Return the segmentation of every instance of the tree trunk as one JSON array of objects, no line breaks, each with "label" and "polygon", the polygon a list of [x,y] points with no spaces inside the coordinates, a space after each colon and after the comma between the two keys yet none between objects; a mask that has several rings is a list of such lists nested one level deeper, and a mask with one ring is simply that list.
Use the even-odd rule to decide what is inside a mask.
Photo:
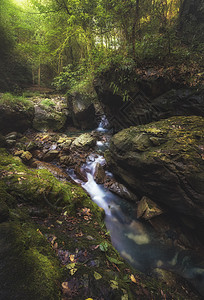
[{"label": "tree trunk", "polygon": [[38,84],[40,87],[41,83],[41,64],[39,64],[38,73]]}]

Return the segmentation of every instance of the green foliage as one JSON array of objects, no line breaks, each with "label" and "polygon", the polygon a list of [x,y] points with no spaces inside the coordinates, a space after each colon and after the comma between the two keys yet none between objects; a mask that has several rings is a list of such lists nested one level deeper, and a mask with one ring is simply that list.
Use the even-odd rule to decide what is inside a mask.
[{"label": "green foliage", "polygon": [[[80,89],[80,81],[82,81],[81,88],[88,85],[94,76],[105,72],[115,66],[122,66],[119,68],[126,68],[127,74],[134,63],[138,66],[150,62],[162,62],[172,58],[179,60],[186,60],[190,56],[198,60],[203,58],[202,49],[197,39],[186,49],[178,33],[179,15],[180,0],[166,1],[159,0],[155,1],[121,0],[104,1],[88,0],[84,1],[74,0],[51,0],[47,1],[33,0],[27,1],[27,5],[21,6],[11,0],[2,0],[0,4],[1,17],[0,22],[0,43],[5,46],[0,48],[0,66],[3,71],[0,80],[1,87],[14,89],[27,84],[31,81],[30,71],[32,67],[32,78],[34,84],[50,84],[54,78],[53,86],[59,91],[63,93],[71,89]],[[12,72],[8,72],[12,65]],[[126,94],[123,99],[128,99]],[[199,18],[199,9],[197,13]]]},{"label": "green foliage", "polygon": [[55,105],[54,101],[50,99],[46,98],[47,99],[43,99],[41,102],[42,105],[49,107],[54,107]]},{"label": "green foliage", "polygon": [[23,96],[16,96],[10,93],[5,93],[0,96],[0,105],[17,106],[31,107],[33,105],[32,102],[27,99]]},{"label": "green foliage", "polygon": [[81,73],[80,70],[74,70],[73,66],[70,63],[69,65],[63,68],[63,72],[60,73],[59,76],[55,77],[53,82],[53,86],[55,87],[57,91],[64,92],[65,92],[69,89],[70,89],[79,81]]}]

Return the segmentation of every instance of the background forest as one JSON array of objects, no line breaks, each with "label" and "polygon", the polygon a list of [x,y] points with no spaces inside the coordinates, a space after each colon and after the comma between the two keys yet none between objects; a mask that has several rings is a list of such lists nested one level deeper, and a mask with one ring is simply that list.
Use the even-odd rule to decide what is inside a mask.
[{"label": "background forest", "polygon": [[146,66],[150,67],[157,65],[163,66],[180,65],[186,70],[196,69],[196,74],[202,75],[201,69],[203,64],[204,26],[202,21],[204,12],[204,1],[192,0],[94,0],[0,0],[0,66],[1,70],[0,79],[1,90],[19,90],[26,85],[35,84],[48,86],[52,84],[60,91],[64,92],[71,88],[82,88],[90,83],[96,75],[113,67],[129,70]]}]

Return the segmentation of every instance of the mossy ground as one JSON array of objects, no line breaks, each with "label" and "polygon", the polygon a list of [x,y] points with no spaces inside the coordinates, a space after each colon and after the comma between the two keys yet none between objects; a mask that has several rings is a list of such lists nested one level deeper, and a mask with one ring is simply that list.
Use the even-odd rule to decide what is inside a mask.
[{"label": "mossy ground", "polygon": [[169,287],[157,280],[135,271],[123,260],[112,246],[103,222],[103,211],[94,204],[83,190],[79,187],[69,183],[61,183],[47,171],[30,169],[23,165],[20,160],[9,155],[5,150],[1,150],[0,166],[1,182],[0,196],[9,213],[0,224],[0,283],[1,287],[0,298],[5,300],[14,299],[20,300],[55,299],[108,299],[199,299],[183,285],[183,289],[178,285],[177,289]]},{"label": "mossy ground", "polygon": [[16,96],[12,94],[8,93],[4,93],[0,98],[0,105],[3,105],[8,106],[13,109],[18,107],[19,108],[29,109],[33,107],[33,103],[23,96]]}]

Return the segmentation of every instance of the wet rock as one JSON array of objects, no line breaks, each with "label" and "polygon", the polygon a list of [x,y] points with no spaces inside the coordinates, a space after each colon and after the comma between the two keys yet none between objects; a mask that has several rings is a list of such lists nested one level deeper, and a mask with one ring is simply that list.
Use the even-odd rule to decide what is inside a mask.
[{"label": "wet rock", "polygon": [[94,102],[94,95],[93,98],[91,94],[89,94],[76,92],[68,95],[68,105],[71,112],[71,114],[74,126],[83,130],[96,128],[97,124],[95,114],[95,110],[93,102]]},{"label": "wet rock", "polygon": [[81,168],[79,167],[81,166],[76,166],[74,170],[75,170],[75,174],[76,174],[78,178],[84,182],[85,182],[89,181],[87,179],[86,172]]},{"label": "wet rock", "polygon": [[66,120],[66,116],[63,112],[57,111],[53,108],[52,107],[48,107],[37,105],[35,107],[35,113],[33,121],[33,128],[40,131],[49,130],[54,130],[58,131],[58,130],[62,129],[65,124]]},{"label": "wet rock", "polygon": [[[113,136],[110,146],[110,151],[106,152],[105,157],[108,164],[113,173],[117,176],[136,193],[146,195],[156,203],[163,203],[167,206],[180,213],[194,217],[204,221],[204,138],[203,134],[204,118],[195,116],[189,117],[174,117],[147,125],[135,127],[131,127],[120,132]],[[150,137],[162,138],[167,141],[160,145],[156,145],[151,141]]]},{"label": "wet rock", "polygon": [[75,148],[86,150],[90,149],[90,148],[95,146],[96,144],[96,138],[92,136],[92,135],[88,133],[85,133],[83,134],[78,137],[72,142],[72,146],[71,147],[72,149]]},{"label": "wet rock", "polygon": [[148,220],[154,217],[162,214],[163,212],[163,210],[153,201],[147,197],[144,196],[139,202],[137,208],[137,218],[141,218],[141,217],[145,219],[146,220]]},{"label": "wet rock", "polygon": [[112,179],[110,183],[106,183],[105,186],[112,192],[116,194],[122,198],[124,198],[128,200],[136,202],[138,200],[136,195],[133,193],[126,187],[124,185],[113,180]]},{"label": "wet rock", "polygon": [[53,160],[58,157],[59,153],[59,151],[57,150],[52,150],[48,151],[43,157],[43,160],[47,162],[49,162]]},{"label": "wet rock", "polygon": [[101,184],[103,184],[105,181],[106,175],[104,170],[101,164],[99,163],[97,163],[95,169],[94,178],[96,182],[96,183]]},{"label": "wet rock", "polygon": [[169,286],[173,286],[175,287],[178,283],[179,282],[181,281],[181,277],[176,274],[175,274],[172,272],[159,268],[155,268],[153,272],[159,279],[163,281]]}]

